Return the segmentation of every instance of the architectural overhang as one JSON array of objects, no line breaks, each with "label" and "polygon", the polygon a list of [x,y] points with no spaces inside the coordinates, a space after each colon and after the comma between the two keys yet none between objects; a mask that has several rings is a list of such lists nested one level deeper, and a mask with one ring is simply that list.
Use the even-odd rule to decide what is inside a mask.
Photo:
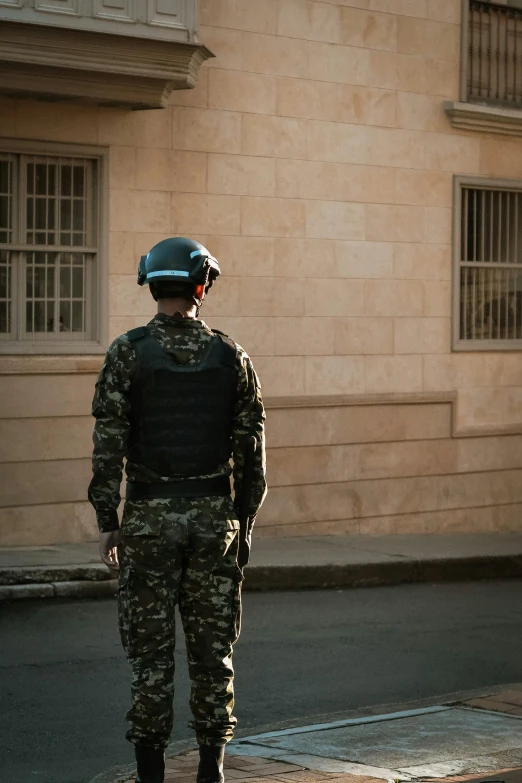
[{"label": "architectural overhang", "polygon": [[471,130],[490,133],[497,133],[518,136],[522,136],[522,109],[512,108],[506,108],[494,105],[454,101],[444,101],[444,109],[453,127],[464,130]]},{"label": "architectural overhang", "polygon": [[163,109],[172,90],[192,88],[196,85],[201,64],[213,55],[203,44],[155,39],[2,20],[0,27],[0,93],[10,97],[92,104],[133,109]]}]

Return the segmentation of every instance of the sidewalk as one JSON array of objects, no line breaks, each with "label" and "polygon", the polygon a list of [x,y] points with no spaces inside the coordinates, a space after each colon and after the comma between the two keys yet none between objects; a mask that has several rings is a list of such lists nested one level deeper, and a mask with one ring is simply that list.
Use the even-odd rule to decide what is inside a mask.
[{"label": "sidewalk", "polygon": [[[250,564],[246,570],[244,590],[278,590],[324,588],[341,588],[421,582],[453,581],[489,578],[522,578],[522,533],[492,533],[486,534],[407,535],[372,536],[356,535],[322,536],[290,538],[268,538],[255,540]],[[99,560],[97,543],[88,544],[0,548],[0,600],[55,597],[72,598],[107,597],[115,594],[117,582]]]},{"label": "sidewalk", "polygon": [[[225,777],[231,783],[375,783],[385,780],[418,781],[474,781],[501,780],[507,783],[522,783],[522,687],[516,686],[481,697],[418,709],[404,710],[385,715],[374,714],[332,723],[270,732],[235,740],[228,746],[225,758]],[[166,782],[194,783],[198,760],[197,751],[191,750],[167,759]],[[105,778],[108,783],[134,783],[135,778],[127,773]]]}]

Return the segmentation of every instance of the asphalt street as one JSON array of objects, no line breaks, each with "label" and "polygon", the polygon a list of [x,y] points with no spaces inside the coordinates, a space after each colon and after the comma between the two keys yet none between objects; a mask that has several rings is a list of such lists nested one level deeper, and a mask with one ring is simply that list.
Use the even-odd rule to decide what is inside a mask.
[{"label": "asphalt street", "polygon": [[[522,581],[403,586],[354,590],[245,594],[242,636],[235,650],[237,714],[241,730],[289,720],[306,723],[318,716],[379,704],[412,701],[450,692],[522,681]],[[3,783],[84,783],[110,766],[132,762],[132,748],[124,739],[129,671],[118,642],[115,600],[63,602],[51,601],[10,603],[0,606],[0,778]],[[183,642],[180,635],[177,652],[176,725],[173,740],[189,738],[188,683]]]}]

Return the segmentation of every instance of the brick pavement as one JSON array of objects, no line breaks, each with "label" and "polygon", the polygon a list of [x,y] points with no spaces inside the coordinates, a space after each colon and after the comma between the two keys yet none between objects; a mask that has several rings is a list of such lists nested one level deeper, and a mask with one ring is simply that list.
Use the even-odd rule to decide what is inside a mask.
[{"label": "brick pavement", "polygon": [[[229,783],[381,783],[384,779],[340,773],[328,773],[311,770],[285,762],[257,757],[237,756],[225,754],[225,776]],[[480,710],[488,710],[522,717],[522,689],[512,689],[499,692],[491,695],[459,702],[459,706],[464,706]],[[198,760],[198,750],[192,750],[167,759],[165,781],[175,783],[195,783]],[[501,780],[507,783],[522,783],[522,769],[492,770],[485,773],[465,775],[443,778],[444,783],[491,783],[495,780]],[[435,783],[435,780],[422,778],[423,783]],[[135,777],[129,779],[124,783],[134,783]],[[436,779],[436,783],[441,783],[441,779]]]}]

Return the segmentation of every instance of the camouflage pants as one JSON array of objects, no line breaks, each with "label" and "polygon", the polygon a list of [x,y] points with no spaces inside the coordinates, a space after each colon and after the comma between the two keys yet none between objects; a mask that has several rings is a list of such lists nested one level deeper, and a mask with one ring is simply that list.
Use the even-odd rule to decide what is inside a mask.
[{"label": "camouflage pants", "polygon": [[236,563],[239,525],[230,496],[192,499],[166,499],[127,501],[124,509],[120,550],[119,623],[122,643],[132,668],[132,707],[126,715],[131,727],[127,733],[129,741],[161,747],[167,746],[173,725],[175,622],[175,606],[178,605],[185,635],[191,688],[190,704],[197,741],[202,744],[223,745],[231,739],[236,721],[232,713],[234,704],[232,648],[239,635],[240,627],[242,573]]}]

